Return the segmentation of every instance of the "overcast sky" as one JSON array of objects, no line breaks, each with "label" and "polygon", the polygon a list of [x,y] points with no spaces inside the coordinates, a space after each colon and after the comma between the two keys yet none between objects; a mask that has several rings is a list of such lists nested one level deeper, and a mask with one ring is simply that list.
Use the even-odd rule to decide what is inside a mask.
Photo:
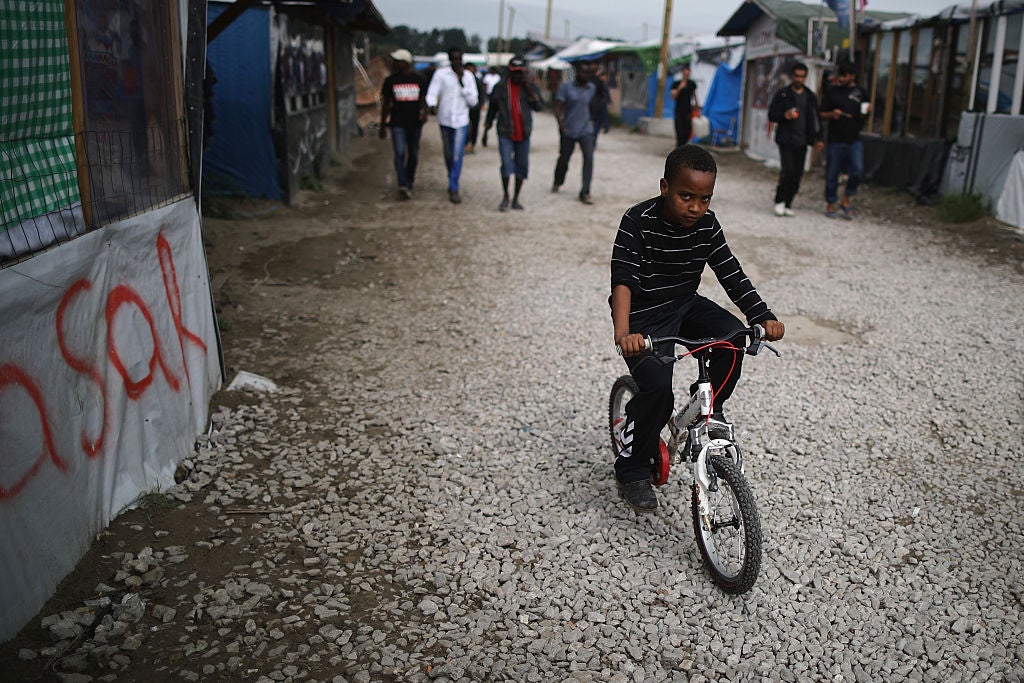
[{"label": "overcast sky", "polygon": [[[665,0],[552,0],[551,36],[576,38],[580,36],[617,38],[632,41],[660,39]],[[498,29],[501,0],[372,0],[390,26],[407,25],[422,31],[437,28],[462,28],[468,37],[476,33],[485,40],[498,35]],[[671,34],[714,35],[742,4],[742,0],[673,0]],[[527,31],[544,32],[548,5],[547,0],[504,0],[505,11],[503,31],[508,36],[510,16],[513,37],[524,37]],[[948,0],[868,0],[868,10],[919,13],[934,13],[955,3]],[[823,12],[831,12],[822,2]],[[989,4],[991,0],[982,0],[982,4]]]}]

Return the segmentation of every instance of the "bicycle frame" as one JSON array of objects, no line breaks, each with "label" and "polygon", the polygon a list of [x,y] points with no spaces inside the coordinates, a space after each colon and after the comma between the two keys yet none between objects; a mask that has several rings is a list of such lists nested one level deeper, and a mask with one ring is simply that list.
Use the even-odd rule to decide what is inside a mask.
[{"label": "bicycle frame", "polygon": [[[697,389],[682,410],[674,410],[667,423],[671,436],[668,446],[670,455],[675,460],[680,453],[680,437],[684,435],[683,445],[687,447],[683,455],[691,467],[694,480],[700,485],[701,493],[698,497],[701,504],[701,514],[708,514],[706,498],[704,491],[716,489],[715,474],[708,471],[707,462],[713,452],[725,452],[743,473],[744,468],[741,451],[734,441],[734,435],[730,426],[728,439],[708,439],[707,421],[712,412],[713,392],[707,368],[709,350],[705,348],[694,353],[698,366]],[[695,450],[694,445],[699,446],[699,451]]]}]

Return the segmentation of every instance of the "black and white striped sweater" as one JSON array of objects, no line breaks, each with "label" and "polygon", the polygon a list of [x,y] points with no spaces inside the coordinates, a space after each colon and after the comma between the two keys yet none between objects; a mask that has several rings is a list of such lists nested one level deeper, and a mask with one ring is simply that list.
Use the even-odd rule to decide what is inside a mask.
[{"label": "black and white striped sweater", "polygon": [[614,244],[611,261],[611,288],[625,284],[631,291],[631,315],[654,316],[674,310],[677,305],[696,294],[705,265],[710,265],[728,295],[751,324],[776,318],[757,292],[728,246],[722,228],[713,212],[709,210],[690,228],[665,221],[661,216],[662,197],[658,196],[633,206],[623,215]]}]

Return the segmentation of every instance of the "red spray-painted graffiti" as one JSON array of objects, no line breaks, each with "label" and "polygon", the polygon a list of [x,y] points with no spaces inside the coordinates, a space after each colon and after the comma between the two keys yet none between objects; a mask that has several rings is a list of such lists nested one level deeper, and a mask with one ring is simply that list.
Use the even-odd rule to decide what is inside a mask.
[{"label": "red spray-painted graffiti", "polygon": [[[152,384],[157,365],[172,392],[180,392],[180,380],[168,367],[151,310],[142,297],[127,284],[118,284],[107,294],[104,317],[107,337],[106,352],[107,360],[120,377],[129,400],[138,400]],[[56,311],[55,331],[62,358],[70,369],[87,377],[98,389],[102,406],[102,421],[99,434],[92,438],[82,430],[81,449],[90,459],[99,456],[111,427],[107,393],[98,364],[73,353],[68,340],[74,333],[66,327],[71,304],[92,290],[92,282],[81,278],[72,284],[61,299]],[[31,466],[13,484],[5,486],[0,483],[0,501],[16,497],[40,470],[43,463],[49,458],[60,471],[68,471],[68,462],[58,454],[54,442],[51,419],[41,390],[36,381],[22,369],[13,364],[0,365],[0,392],[10,386],[19,386],[30,398],[41,423],[43,449]],[[161,230],[157,235],[156,248],[166,302],[178,341],[186,381],[191,385],[185,348],[186,342],[206,352],[207,346],[199,336],[184,325],[180,288],[171,246]],[[126,306],[136,308],[144,319],[153,342],[146,375],[137,379],[131,377],[125,365],[114,334],[115,320],[119,311]]]}]

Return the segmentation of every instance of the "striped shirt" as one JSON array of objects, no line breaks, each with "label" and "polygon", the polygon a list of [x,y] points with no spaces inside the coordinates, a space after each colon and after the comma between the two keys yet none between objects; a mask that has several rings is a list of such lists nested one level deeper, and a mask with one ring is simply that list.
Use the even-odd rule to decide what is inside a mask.
[{"label": "striped shirt", "polygon": [[710,266],[729,297],[751,324],[776,318],[757,292],[728,246],[722,228],[713,212],[709,210],[690,228],[668,222],[661,217],[662,198],[658,196],[633,206],[622,217],[612,252],[611,265],[611,288],[624,284],[631,290],[631,316],[641,315],[645,317],[667,314],[696,294],[705,264]]}]

